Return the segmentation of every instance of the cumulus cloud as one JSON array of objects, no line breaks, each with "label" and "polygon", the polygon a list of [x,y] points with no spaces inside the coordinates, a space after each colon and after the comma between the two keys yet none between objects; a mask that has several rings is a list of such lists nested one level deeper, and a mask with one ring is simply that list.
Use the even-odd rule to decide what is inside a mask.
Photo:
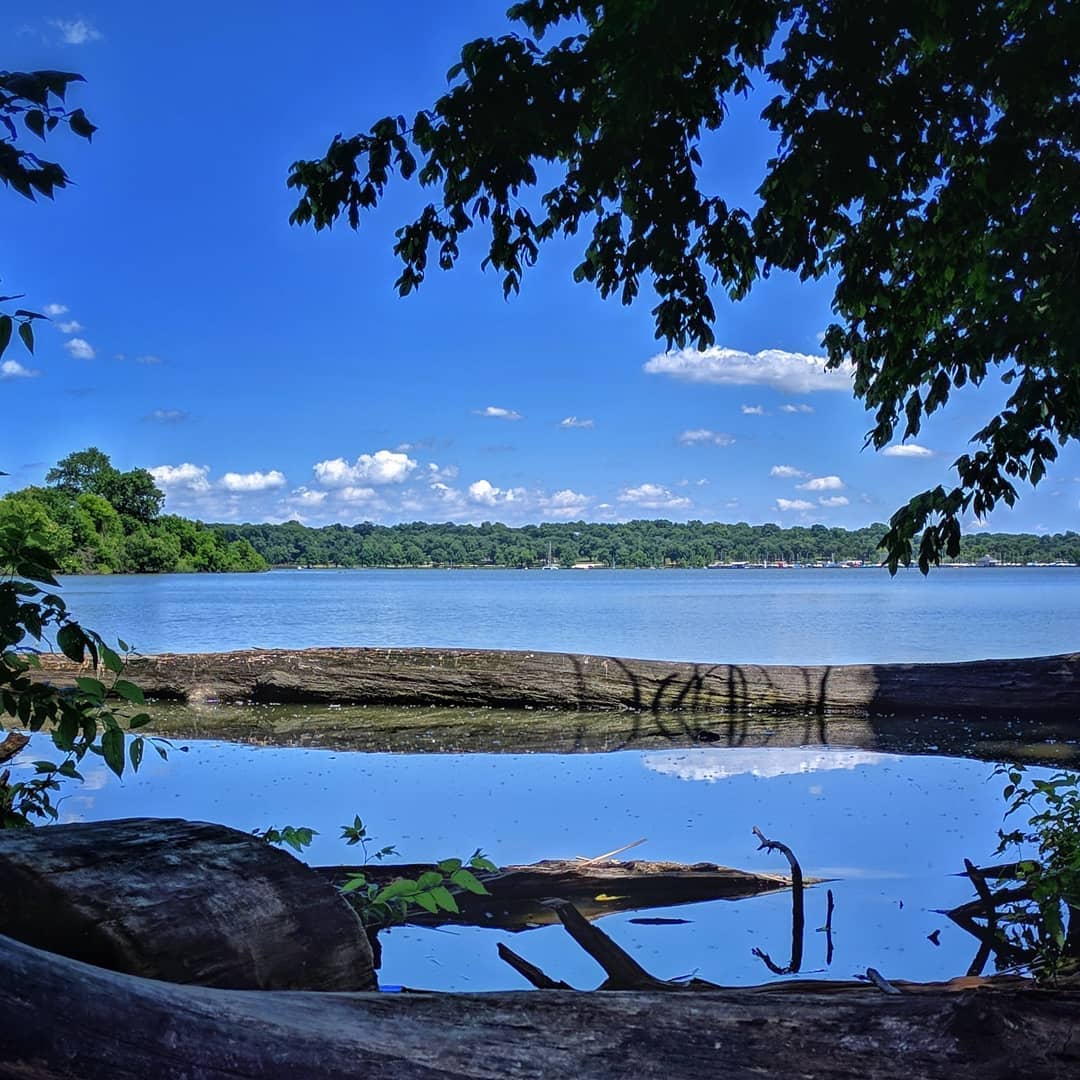
[{"label": "cumulus cloud", "polygon": [[780,411],[789,414],[811,414],[815,411],[813,407],[804,403],[786,404],[780,406]]},{"label": "cumulus cloud", "polygon": [[475,503],[488,506],[502,505],[522,500],[525,493],[523,489],[519,488],[501,489],[492,485],[487,479],[481,479],[470,484],[468,488],[468,498]]},{"label": "cumulus cloud", "polygon": [[766,415],[766,411],[762,405],[750,405],[744,404],[740,406],[742,414],[760,416]]},{"label": "cumulus cloud", "polygon": [[891,445],[883,449],[882,455],[892,457],[922,458],[934,456],[934,451],[928,448],[912,443],[904,443]]},{"label": "cumulus cloud", "polygon": [[302,507],[316,507],[320,505],[327,499],[328,495],[327,491],[315,491],[302,486],[293,490],[288,497],[288,502],[297,504]]},{"label": "cumulus cloud", "polygon": [[849,505],[849,499],[844,496],[831,496],[829,497],[821,497],[818,501],[821,506],[833,508],[845,506]]},{"label": "cumulus cloud", "polygon": [[41,373],[36,369],[26,368],[16,360],[10,359],[0,363],[0,379],[6,380],[16,378],[30,378],[37,377]]},{"label": "cumulus cloud", "polygon": [[826,357],[771,349],[752,354],[729,348],[713,347],[703,351],[687,348],[654,356],[643,366],[646,373],[665,374],[685,381],[726,385],[747,385],[766,386],[786,393],[803,394],[819,391],[839,391],[850,392],[853,367],[849,364],[840,369],[825,370]]},{"label": "cumulus cloud", "polygon": [[773,465],[770,470],[770,476],[780,478],[800,478],[809,475],[804,471],[789,465]]},{"label": "cumulus cloud", "polygon": [[64,347],[68,350],[70,354],[74,359],[85,360],[90,360],[95,358],[96,354],[94,349],[89,342],[82,338],[78,337],[72,337],[64,343]]},{"label": "cumulus cloud", "polygon": [[209,490],[209,467],[186,462],[179,465],[161,465],[150,468],[149,471],[157,484],[166,489],[177,489],[195,492],[204,492]]},{"label": "cumulus cloud", "polygon": [[649,770],[675,776],[682,780],[715,782],[739,775],[751,775],[763,778],[802,774],[827,770],[849,770],[866,765],[877,765],[887,760],[887,756],[872,752],[830,749],[810,751],[799,748],[737,748],[703,749],[688,751],[652,751],[642,755],[642,764]]},{"label": "cumulus cloud", "polygon": [[167,424],[173,424],[182,422],[188,419],[189,414],[186,411],[177,409],[156,409],[142,418],[146,421]]},{"label": "cumulus cloud", "polygon": [[549,496],[543,496],[538,500],[544,516],[557,518],[570,519],[581,516],[586,510],[592,499],[588,496],[569,489],[565,489],[555,492]]},{"label": "cumulus cloud", "polygon": [[341,488],[366,484],[377,485],[403,483],[417,467],[417,462],[404,453],[383,449],[371,454],[361,454],[352,465],[342,458],[328,459],[317,463],[312,467],[317,481],[324,486]]},{"label": "cumulus cloud", "polygon": [[517,421],[523,419],[522,415],[514,410],[504,408],[495,406],[488,406],[483,409],[474,410],[475,414],[483,417],[494,418],[512,421]]},{"label": "cumulus cloud", "polygon": [[220,482],[222,488],[231,492],[238,493],[259,492],[283,487],[287,483],[286,478],[280,471],[272,470],[267,472],[257,471],[246,473],[227,472],[223,475]]},{"label": "cumulus cloud", "polygon": [[566,417],[559,422],[559,427],[565,429],[570,429],[577,428],[586,429],[594,427],[594,421],[590,418],[582,418],[580,419],[576,416],[572,415]]},{"label": "cumulus cloud", "polygon": [[623,489],[618,496],[618,501],[625,503],[631,503],[643,509],[661,509],[665,510],[684,509],[692,506],[692,501],[686,497],[677,496],[664,486],[651,483],[644,483],[638,486]]},{"label": "cumulus cloud", "polygon": [[814,477],[796,486],[801,490],[810,491],[830,491],[843,489],[845,485],[841,478],[835,475],[827,475],[829,476]]},{"label": "cumulus cloud", "polygon": [[69,321],[64,321],[56,323],[57,328],[64,334],[76,334],[84,330],[84,326],[74,319]]},{"label": "cumulus cloud", "polygon": [[354,486],[350,485],[340,489],[338,492],[339,497],[347,502],[365,502],[369,501],[375,497],[376,492],[374,488],[367,486]]},{"label": "cumulus cloud", "polygon": [[56,303],[50,303],[45,305],[43,313],[50,317],[53,318],[69,313],[69,309],[67,305]]},{"label": "cumulus cloud", "polygon": [[102,39],[102,33],[86,20],[81,18],[72,20],[56,19],[49,19],[49,24],[60,32],[60,41],[64,44],[76,46]]},{"label": "cumulus cloud", "polygon": [[680,445],[696,445],[707,444],[725,447],[731,445],[735,442],[734,437],[727,433],[717,432],[707,429],[694,429],[684,431],[676,438]]},{"label": "cumulus cloud", "polygon": [[777,498],[775,501],[776,510],[783,512],[804,511],[813,509],[814,504],[806,500],[800,499],[793,499]]}]

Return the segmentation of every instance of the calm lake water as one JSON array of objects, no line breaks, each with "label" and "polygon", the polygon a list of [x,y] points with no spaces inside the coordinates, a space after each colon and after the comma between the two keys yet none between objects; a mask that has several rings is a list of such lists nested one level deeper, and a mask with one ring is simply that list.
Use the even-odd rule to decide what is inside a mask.
[{"label": "calm lake water", "polygon": [[408,570],[276,571],[264,574],[77,577],[64,579],[64,595],[78,618],[111,638],[122,637],[144,653],[350,645],[521,648],[689,661],[796,664],[980,659],[1059,653],[1080,648],[1080,568],[1013,569],[940,569],[926,578],[912,569],[891,578],[885,570],[683,571],[458,571]]},{"label": "calm lake water", "polygon": [[[632,854],[656,860],[711,861],[752,870],[784,872],[784,860],[757,850],[752,826],[791,845],[809,875],[836,879],[835,958],[825,966],[825,886],[808,892],[804,973],[848,978],[872,965],[891,978],[942,979],[965,972],[977,943],[935,911],[971,898],[962,860],[992,861],[1002,811],[1001,782],[985,762],[871,753],[838,747],[760,749],[708,747],[599,754],[395,754],[264,748],[194,740],[176,747],[166,763],[149,753],[139,774],[119,784],[96,764],[62,804],[65,821],[150,814],[212,820],[246,830],[291,824],[320,830],[308,860],[326,865],[347,862],[354,852],[339,841],[340,825],[358,813],[381,842],[397,844],[402,861],[467,856],[479,845],[499,864],[602,853],[645,836],[649,842]],[[287,571],[258,575],[67,578],[63,593],[79,619],[110,637],[122,636],[143,652],[349,645],[527,648],[685,660],[775,663],[823,663],[952,660],[1048,654],[1075,650],[1080,642],[1080,569],[960,569],[889,577],[885,571]],[[654,973],[664,978],[690,974],[733,985],[769,979],[754,946],[784,965],[790,945],[790,895],[784,893],[735,902],[716,902],[643,913],[691,920],[678,926],[633,924],[634,913],[609,915],[601,925]],[[602,975],[559,927],[512,934],[489,930],[400,928],[385,936],[382,982],[443,989],[520,988],[524,983],[495,956],[500,939],[556,977],[585,988],[598,984]],[[40,736],[24,761],[49,753]]]}]

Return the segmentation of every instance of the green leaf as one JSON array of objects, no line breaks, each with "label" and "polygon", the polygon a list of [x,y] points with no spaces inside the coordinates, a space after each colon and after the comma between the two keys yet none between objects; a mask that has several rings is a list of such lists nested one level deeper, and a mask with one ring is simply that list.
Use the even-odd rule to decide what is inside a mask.
[{"label": "green leaf", "polygon": [[344,894],[350,893],[362,888],[368,884],[367,879],[361,874],[351,878],[342,886],[340,891]]},{"label": "green leaf", "polygon": [[65,656],[76,662],[82,662],[84,658],[86,640],[82,629],[74,623],[66,623],[57,633],[56,642]]},{"label": "green leaf", "polygon": [[34,338],[32,326],[31,322],[22,322],[19,326],[19,335],[24,345],[32,355],[34,351]]},{"label": "green leaf", "polygon": [[101,738],[101,751],[107,765],[118,777],[122,776],[125,764],[124,751],[124,732],[117,728],[106,731]]},{"label": "green leaf", "polygon": [[139,713],[132,717],[128,723],[129,729],[136,729],[145,726],[150,723],[152,719],[150,715],[146,713]]},{"label": "green leaf", "polygon": [[38,109],[28,110],[24,117],[24,121],[27,129],[36,134],[39,138],[44,139],[45,117],[44,113]]},{"label": "green leaf", "polygon": [[100,703],[104,701],[106,690],[105,686],[99,679],[88,677],[76,677],[76,683],[79,689],[89,697]]},{"label": "green leaf", "polygon": [[417,894],[411,898],[416,904],[431,913],[436,914],[438,909],[438,905],[430,893],[425,892]]},{"label": "green leaf", "polygon": [[450,875],[452,882],[456,885],[478,895],[488,895],[488,890],[476,877],[469,869],[461,868]]},{"label": "green leaf", "polygon": [[129,746],[129,758],[133,770],[137,772],[142,761],[144,746],[144,741],[140,736],[132,740]]},{"label": "green leaf", "polygon": [[120,679],[116,681],[112,688],[114,692],[126,700],[137,705],[146,705],[145,698],[142,689],[135,684],[127,680]]},{"label": "green leaf", "polygon": [[438,907],[446,911],[453,913],[458,913],[459,909],[458,905],[454,897],[445,886],[439,886],[430,890],[430,895]]},{"label": "green leaf", "polygon": [[13,331],[13,321],[10,315],[2,314],[0,317],[0,356],[2,356],[10,341]]},{"label": "green leaf", "polygon": [[105,667],[110,671],[117,674],[123,670],[123,662],[117,653],[103,643],[99,647],[102,661]]},{"label": "green leaf", "polygon": [[426,871],[420,875],[416,882],[416,886],[418,890],[428,890],[433,888],[442,884],[443,880],[443,875],[437,871]]}]

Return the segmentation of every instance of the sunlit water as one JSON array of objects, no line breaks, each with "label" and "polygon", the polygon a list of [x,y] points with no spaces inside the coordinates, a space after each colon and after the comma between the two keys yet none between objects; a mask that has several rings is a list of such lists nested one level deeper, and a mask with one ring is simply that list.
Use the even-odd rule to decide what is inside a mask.
[{"label": "sunlit water", "polygon": [[111,637],[123,637],[144,653],[347,645],[521,648],[691,661],[802,664],[976,659],[1061,653],[1080,648],[1080,568],[1022,569],[939,569],[926,578],[912,569],[891,578],[884,570],[588,571],[306,570],[244,575],[164,575],[64,578],[64,596],[81,621]]},{"label": "sunlit water", "polygon": [[[290,824],[315,827],[320,833],[304,858],[316,864],[348,863],[356,854],[339,840],[340,826],[358,812],[379,841],[396,844],[402,862],[468,855],[479,845],[499,864],[599,854],[644,837],[648,842],[633,853],[644,858],[716,862],[751,870],[786,872],[784,859],[758,850],[752,826],[791,845],[808,875],[831,878],[836,901],[833,963],[825,967],[825,885],[808,891],[804,973],[848,978],[873,966],[891,978],[940,979],[964,973],[978,944],[936,911],[971,899],[971,886],[957,874],[965,856],[984,863],[993,854],[1002,807],[1000,782],[986,763],[833,749],[700,749],[572,755],[396,755],[256,748],[224,743],[179,743],[165,763],[149,754],[140,773],[118,784],[97,765],[88,770],[88,782],[63,801],[63,821],[149,814],[217,821],[245,830]],[[751,950],[757,946],[785,965],[790,947],[790,894],[782,893],[734,902],[722,901],[643,912],[691,920],[686,925],[635,925],[633,913],[613,914],[600,924],[650,971],[664,979],[689,974],[732,985],[771,978]],[[583,988],[597,985],[603,976],[558,926],[519,933],[454,927],[442,930],[399,928],[385,936],[382,982],[440,989],[520,988],[524,983],[495,954],[499,939],[555,976]],[[938,947],[927,939],[933,930],[941,930]]]}]

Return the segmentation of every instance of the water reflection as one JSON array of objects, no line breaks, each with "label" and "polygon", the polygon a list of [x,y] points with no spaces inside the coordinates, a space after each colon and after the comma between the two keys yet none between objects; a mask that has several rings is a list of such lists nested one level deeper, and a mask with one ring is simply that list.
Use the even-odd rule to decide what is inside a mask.
[{"label": "water reflection", "polygon": [[[320,832],[307,857],[313,864],[341,864],[351,852],[337,840],[341,824],[359,812],[380,843],[396,843],[403,862],[466,855],[479,845],[499,865],[606,852],[641,836],[649,839],[634,855],[685,862],[710,861],[754,871],[787,872],[783,859],[758,851],[753,826],[791,846],[808,876],[831,879],[836,904],[831,975],[845,979],[874,966],[891,979],[941,979],[964,973],[971,960],[971,937],[938,912],[971,900],[971,883],[957,875],[965,857],[984,863],[995,849],[1001,814],[1000,786],[985,763],[923,756],[895,756],[829,749],[630,751],[607,754],[383,754],[275,748],[193,741],[164,762],[147,758],[138,776],[104,784],[101,766],[87,765],[88,785],[73,790],[60,809],[66,821],[155,814],[216,821],[246,830],[286,824],[311,826]],[[760,982],[763,972],[751,949],[791,939],[791,896],[782,892],[742,901],[649,910],[660,925],[635,923],[631,912],[604,918],[603,928],[658,978],[695,974],[718,983]],[[522,983],[495,955],[499,932],[455,927],[436,931],[405,927],[385,935],[384,981],[442,989],[517,988]],[[528,957],[576,986],[596,983],[596,969],[558,926],[530,932]],[[806,932],[802,974],[826,973],[827,935]],[[823,924],[825,887],[805,893],[811,929]],[[926,938],[940,930],[938,947]]]}]

